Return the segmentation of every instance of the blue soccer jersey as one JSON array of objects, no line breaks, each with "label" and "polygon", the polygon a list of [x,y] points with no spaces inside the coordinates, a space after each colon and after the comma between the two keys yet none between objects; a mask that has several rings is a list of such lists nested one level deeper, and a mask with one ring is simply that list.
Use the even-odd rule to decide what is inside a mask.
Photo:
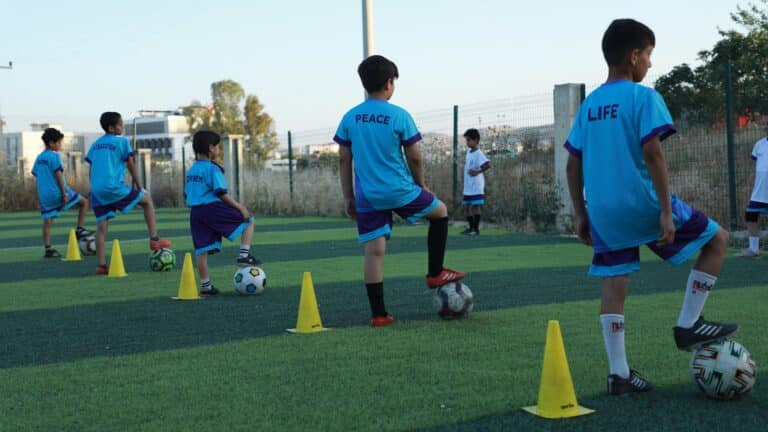
[{"label": "blue soccer jersey", "polygon": [[[675,132],[671,117],[662,96],[652,89],[626,80],[620,80],[604,84],[589,95],[580,108],[565,146],[572,155],[582,160],[586,202],[595,252],[602,252],[623,249],[647,243],[658,238],[660,205],[643,157],[643,144],[657,136],[663,140]],[[677,205],[673,205],[675,223],[685,220],[685,214]]]},{"label": "blue soccer jersey", "polygon": [[62,196],[60,187],[56,179],[56,173],[62,170],[62,178],[66,192],[71,198],[74,194],[67,184],[66,178],[63,175],[63,169],[60,156],[57,152],[47,149],[40,154],[36,159],[31,173],[36,177],[41,210],[44,213],[62,207]]},{"label": "blue soccer jersey", "polygon": [[91,184],[91,197],[94,207],[112,204],[124,198],[131,192],[131,188],[124,182],[127,159],[133,155],[133,151],[127,139],[121,136],[107,134],[96,140],[90,147],[85,159],[91,166],[90,180]]},{"label": "blue soccer jersey", "polygon": [[221,201],[219,196],[227,192],[228,186],[223,171],[220,166],[208,160],[199,160],[194,163],[187,172],[184,191],[187,206],[191,207],[195,207]]},{"label": "blue soccer jersey", "polygon": [[400,147],[412,145],[421,140],[421,136],[410,114],[405,110],[384,100],[372,98],[353,108],[345,114],[334,136],[334,141],[343,146],[350,147],[354,163],[356,208],[360,212],[394,209],[404,206],[418,197],[421,191],[420,187],[416,185],[403,157]]}]

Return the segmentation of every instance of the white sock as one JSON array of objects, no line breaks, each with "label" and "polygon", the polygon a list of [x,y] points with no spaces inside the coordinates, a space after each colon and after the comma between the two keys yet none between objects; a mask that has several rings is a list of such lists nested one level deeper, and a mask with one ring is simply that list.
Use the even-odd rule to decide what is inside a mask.
[{"label": "white sock", "polygon": [[211,285],[211,282],[210,277],[206,277],[208,278],[201,278],[200,283],[201,281],[201,289],[204,291],[209,289]]},{"label": "white sock", "polygon": [[610,374],[614,374],[624,378],[628,378],[630,374],[626,358],[624,328],[624,316],[617,314],[601,314],[600,319],[602,327],[603,336],[608,357]]},{"label": "white sock", "polygon": [[242,244],[240,245],[239,256],[242,257],[246,257],[249,255],[250,251],[250,245],[248,244]]},{"label": "white sock", "polygon": [[753,252],[757,253],[759,250],[759,237],[754,237],[750,236],[749,239],[749,249]]},{"label": "white sock", "polygon": [[702,311],[710,290],[714,287],[717,279],[716,277],[694,269],[690,274],[686,285],[686,289],[684,299],[678,319],[677,326],[684,328],[690,328],[698,319]]}]

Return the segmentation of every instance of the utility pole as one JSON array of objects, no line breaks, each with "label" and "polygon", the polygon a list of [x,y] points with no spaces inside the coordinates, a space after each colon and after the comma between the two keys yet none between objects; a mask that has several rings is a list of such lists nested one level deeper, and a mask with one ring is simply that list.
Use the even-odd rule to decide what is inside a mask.
[{"label": "utility pole", "polygon": [[[2,153],[2,149],[5,148],[4,143],[3,129],[5,122],[2,116],[2,114],[0,111],[0,154]],[[13,69],[13,65],[12,61],[9,61],[7,66],[0,66],[0,69],[6,69],[11,70]],[[0,158],[0,168],[3,168],[7,161],[1,159],[5,158]]]},{"label": "utility pole", "polygon": [[[364,60],[374,54],[373,20],[373,0],[362,0],[362,4],[363,48],[363,60]],[[368,98],[368,93],[364,90],[364,99]]]}]

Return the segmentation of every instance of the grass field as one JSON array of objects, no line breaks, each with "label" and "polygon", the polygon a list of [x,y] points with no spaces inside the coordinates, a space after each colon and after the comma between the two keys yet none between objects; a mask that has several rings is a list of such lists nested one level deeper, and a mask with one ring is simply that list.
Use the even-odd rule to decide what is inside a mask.
[{"label": "grass field", "polygon": [[[478,238],[461,237],[453,227],[446,264],[469,272],[466,282],[475,292],[476,310],[466,321],[440,321],[432,310],[431,296],[424,286],[426,226],[396,226],[385,263],[387,305],[399,322],[382,330],[368,327],[369,310],[361,277],[361,250],[351,221],[323,218],[258,218],[253,252],[264,260],[270,283],[262,297],[240,297],[231,287],[237,243],[226,243],[224,253],[211,257],[213,283],[223,290],[223,295],[196,302],[177,302],[170,299],[177,292],[183,253],[191,250],[185,210],[160,210],[160,233],[172,239],[180,267],[169,273],[148,272],[146,234],[140,212],[120,217],[111,223],[109,239],[120,238],[128,278],[114,279],[94,276],[95,257],[76,262],[43,261],[37,213],[0,213],[0,431],[48,430],[52,431],[409,430],[452,431],[476,430],[553,431],[768,431],[768,396],[761,376],[751,394],[736,402],[706,400],[693,386],[688,365],[691,355],[676,350],[671,336],[689,267],[672,268],[644,253],[642,271],[632,279],[626,313],[628,363],[656,382],[658,389],[640,396],[608,397],[605,392],[607,368],[598,316],[599,281],[584,275],[592,252],[568,238],[487,230]],[[707,318],[733,320],[743,325],[736,339],[748,348],[760,369],[768,358],[768,338],[758,329],[768,304],[766,261],[729,259],[704,311]],[[559,319],[579,403],[597,410],[592,415],[566,420],[543,420],[521,411],[520,407],[536,403],[547,321]],[[311,271],[324,326],[334,330],[312,335],[290,335],[284,329],[295,326],[301,279],[303,271]],[[54,243],[64,253],[67,229],[75,221],[72,211],[54,223]]]}]

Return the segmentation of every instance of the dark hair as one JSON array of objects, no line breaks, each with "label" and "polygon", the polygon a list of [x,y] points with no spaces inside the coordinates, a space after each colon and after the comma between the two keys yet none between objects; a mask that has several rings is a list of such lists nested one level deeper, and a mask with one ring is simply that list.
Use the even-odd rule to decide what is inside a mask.
[{"label": "dark hair", "polygon": [[219,134],[212,131],[206,130],[200,130],[195,133],[193,137],[193,149],[196,154],[200,154],[209,155],[209,147],[212,145],[217,145],[220,143],[221,139]]},{"label": "dark hair", "polygon": [[44,130],[44,131],[41,137],[46,147],[55,142],[61,140],[64,136],[58,129],[52,128],[48,128]]},{"label": "dark hair", "polygon": [[649,46],[655,46],[655,36],[652,30],[645,25],[632,19],[617,19],[612,22],[606,30],[603,36],[602,43],[602,49],[605,60],[609,66],[620,66],[625,60],[627,55],[634,49],[644,49]]},{"label": "dark hair", "polygon": [[372,55],[361,62],[358,68],[358,74],[365,89],[369,94],[377,91],[383,90],[390,79],[395,79],[399,77],[397,66],[391,60],[379,55]]},{"label": "dark hair", "polygon": [[109,133],[109,127],[116,127],[118,123],[122,118],[119,112],[103,112],[100,117],[100,123],[102,128],[105,132]]},{"label": "dark hair", "polygon": [[471,128],[466,130],[463,136],[470,139],[479,141],[480,137],[479,131],[475,128]]}]

